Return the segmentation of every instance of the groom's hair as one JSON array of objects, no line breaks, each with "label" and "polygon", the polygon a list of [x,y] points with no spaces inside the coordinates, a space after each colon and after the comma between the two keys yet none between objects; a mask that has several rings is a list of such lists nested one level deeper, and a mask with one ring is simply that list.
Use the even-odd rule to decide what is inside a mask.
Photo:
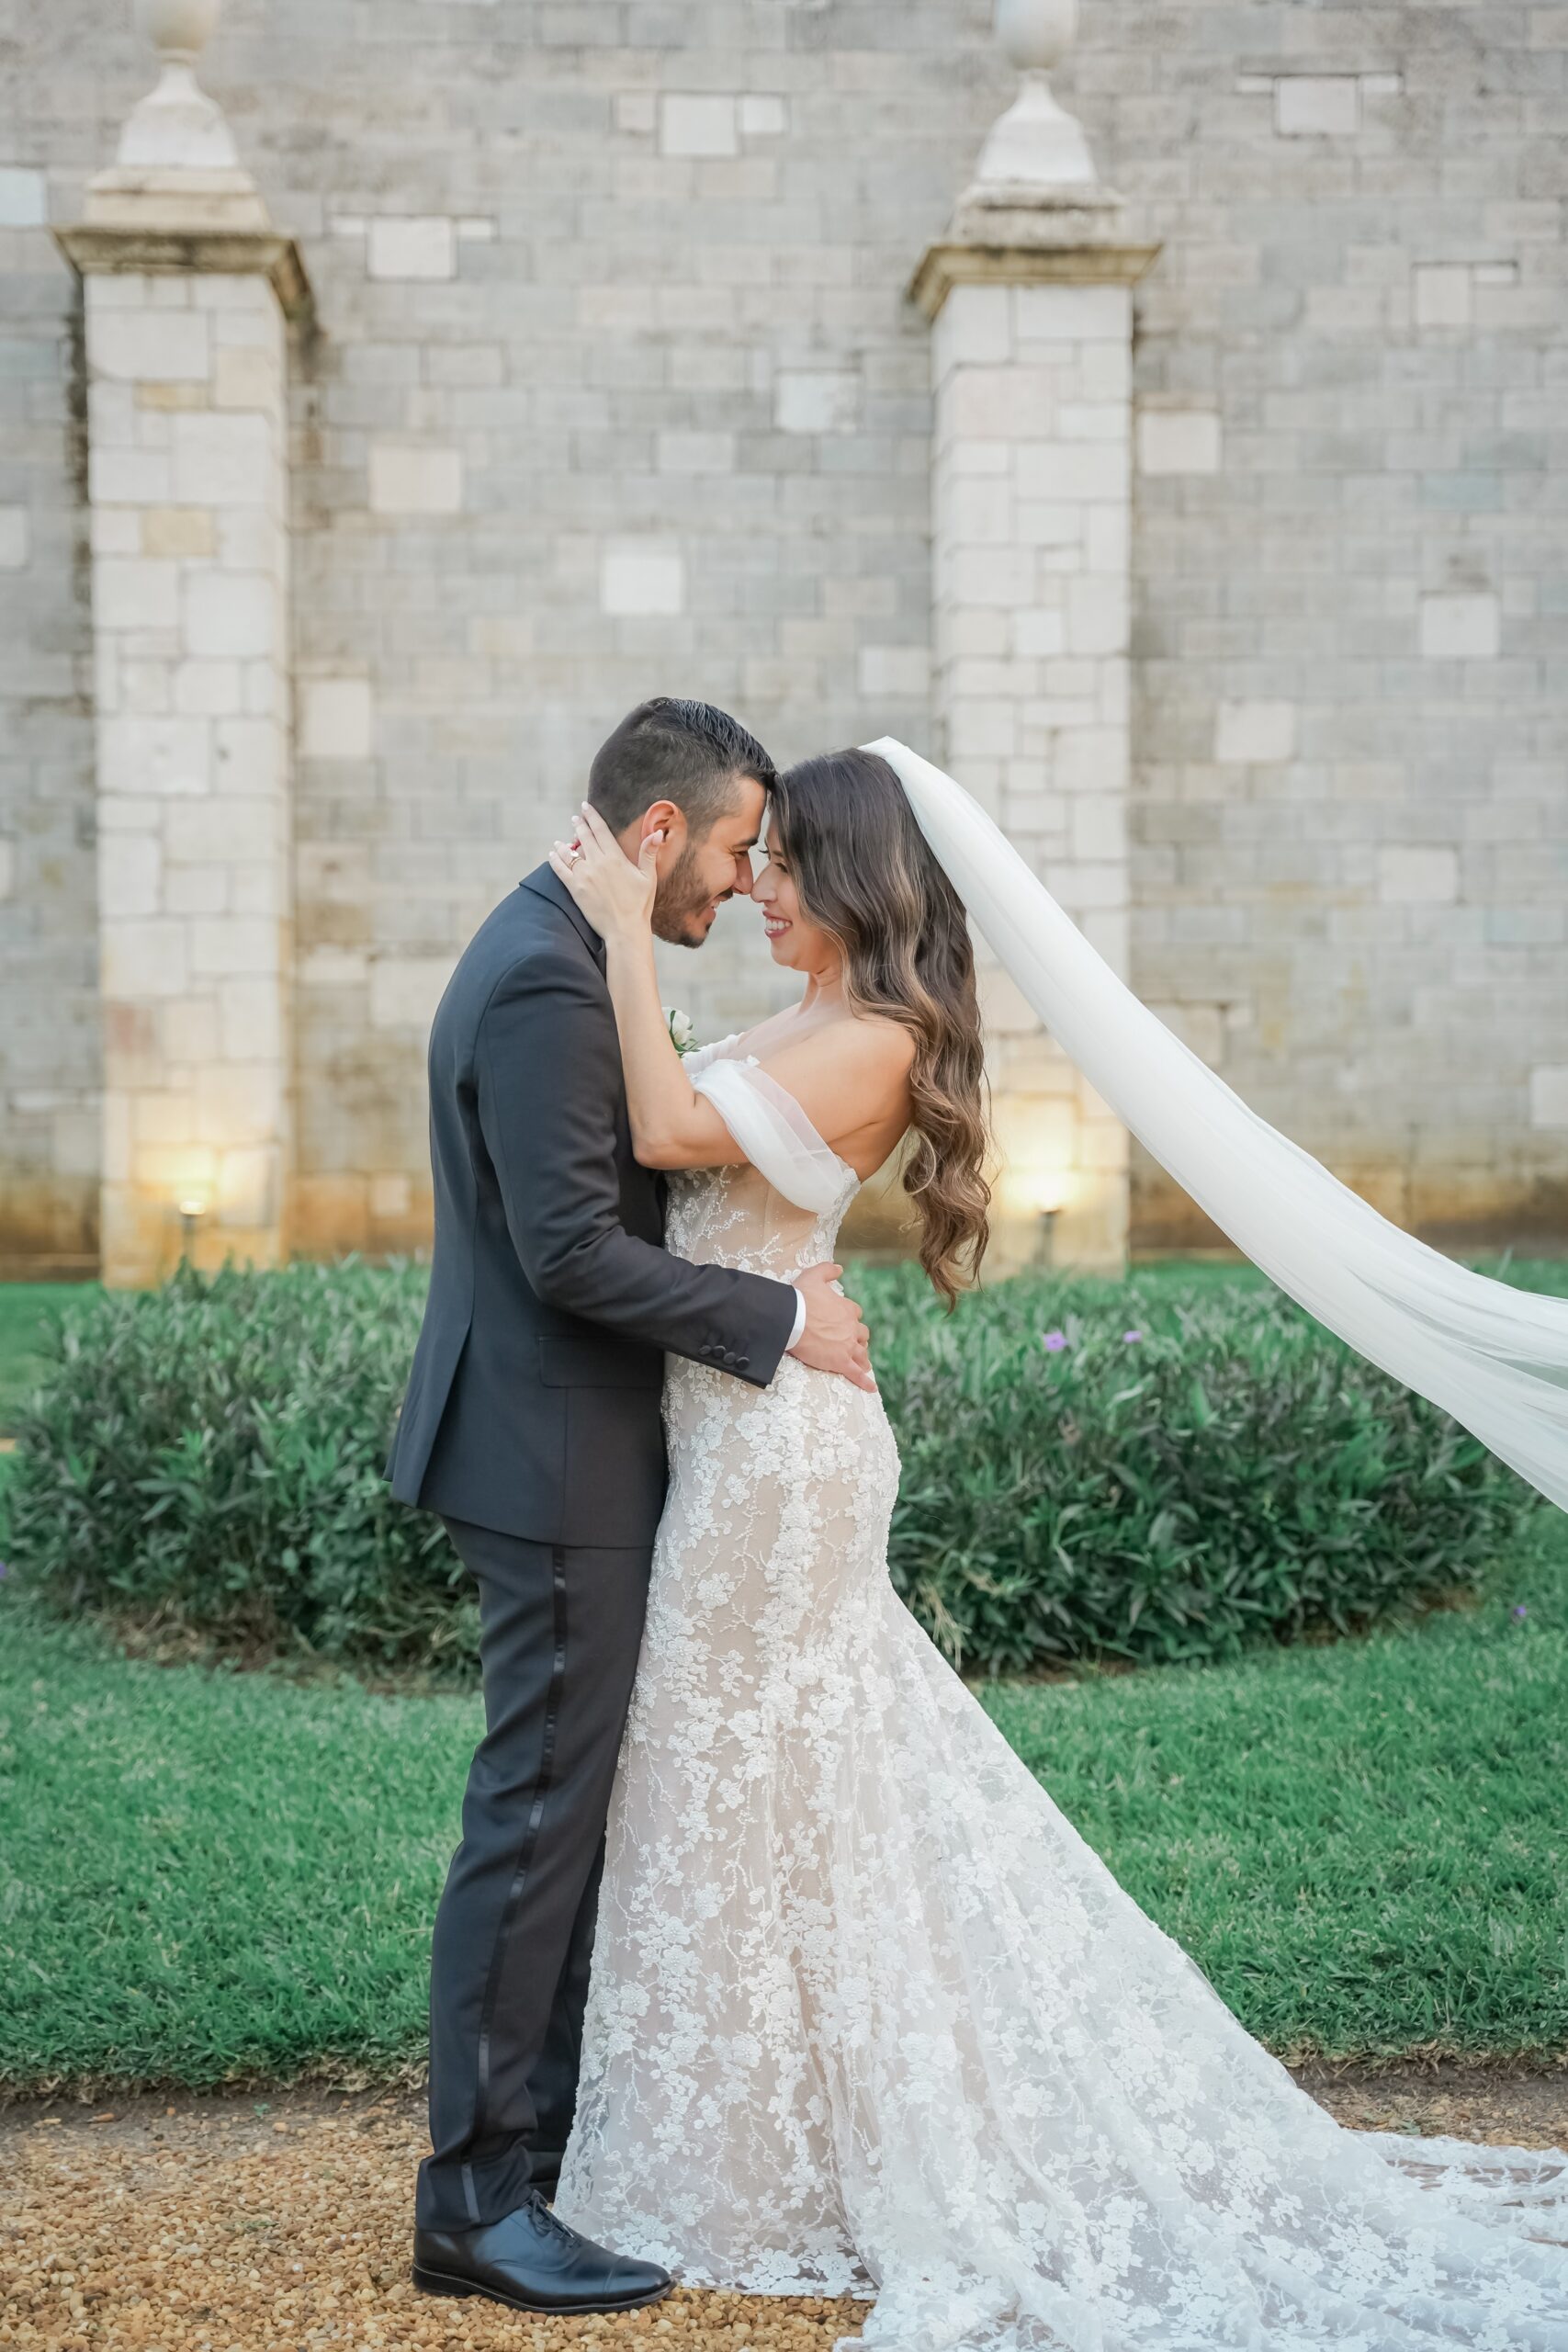
[{"label": "groom's hair", "polygon": [[735,808],[737,781],[750,776],[771,791],[776,774],[773,761],[757,739],[727,712],[701,701],[659,696],[644,703],[626,716],[596,753],[590,771],[589,800],[617,835],[660,799],[670,799],[683,812],[692,842],[701,842],[716,820]]}]

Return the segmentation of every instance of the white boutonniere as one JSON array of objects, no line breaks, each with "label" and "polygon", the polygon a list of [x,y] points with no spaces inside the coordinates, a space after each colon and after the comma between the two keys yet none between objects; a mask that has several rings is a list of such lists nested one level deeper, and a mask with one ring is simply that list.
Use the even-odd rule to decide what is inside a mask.
[{"label": "white boutonniere", "polygon": [[694,1025],[690,1015],[683,1011],[673,1007],[664,1007],[664,1011],[671,1040],[678,1055],[683,1057],[695,1049],[696,1042]]}]

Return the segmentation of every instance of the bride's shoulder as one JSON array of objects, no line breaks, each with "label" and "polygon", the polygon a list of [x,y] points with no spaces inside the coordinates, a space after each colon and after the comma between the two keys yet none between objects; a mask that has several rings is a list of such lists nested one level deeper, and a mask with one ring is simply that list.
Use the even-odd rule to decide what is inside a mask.
[{"label": "bride's shoulder", "polygon": [[902,1022],[879,1013],[856,1012],[816,1028],[796,1041],[778,1040],[778,1060],[793,1060],[799,1068],[814,1065],[861,1082],[874,1083],[903,1080],[911,1067],[916,1048],[914,1035]]}]

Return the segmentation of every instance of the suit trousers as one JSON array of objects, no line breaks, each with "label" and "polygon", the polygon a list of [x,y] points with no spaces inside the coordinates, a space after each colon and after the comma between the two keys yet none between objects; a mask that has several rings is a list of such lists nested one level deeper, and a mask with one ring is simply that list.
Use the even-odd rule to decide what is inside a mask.
[{"label": "suit trousers", "polygon": [[429,2111],[432,2154],[420,2166],[414,2214],[418,2227],[454,2232],[497,2221],[523,2202],[531,2186],[554,2184],[573,2115],[608,1804],[640,1647],[652,1548],[582,1547],[531,1542],[447,1518],[449,1538],[479,1586],[485,1732],[472,1762],[463,1804],[461,1841],[453,1858],[434,1921],[431,1974]]}]

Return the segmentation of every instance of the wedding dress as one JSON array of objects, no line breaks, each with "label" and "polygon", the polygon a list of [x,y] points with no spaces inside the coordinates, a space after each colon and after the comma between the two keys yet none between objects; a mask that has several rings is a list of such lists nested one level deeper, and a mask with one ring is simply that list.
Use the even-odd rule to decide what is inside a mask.
[{"label": "wedding dress", "polygon": [[[1134,1904],[1021,1763],[897,1599],[886,1566],[899,1458],[879,1397],[786,1359],[765,1391],[671,1358],[664,1395],[671,1483],[654,1556],[645,1640],[610,1816],[577,2112],[557,2202],[562,2218],[622,2252],[663,2262],[682,2283],[778,2293],[875,2295],[864,2343],[905,2352],[1568,2352],[1568,2156],[1342,2130],[1239,2025],[1194,1963]],[[684,1257],[787,1277],[829,1257],[857,1181],[737,1037],[687,1058],[687,1073],[721,1113],[750,1163],[673,1178],[668,1245]]]}]

